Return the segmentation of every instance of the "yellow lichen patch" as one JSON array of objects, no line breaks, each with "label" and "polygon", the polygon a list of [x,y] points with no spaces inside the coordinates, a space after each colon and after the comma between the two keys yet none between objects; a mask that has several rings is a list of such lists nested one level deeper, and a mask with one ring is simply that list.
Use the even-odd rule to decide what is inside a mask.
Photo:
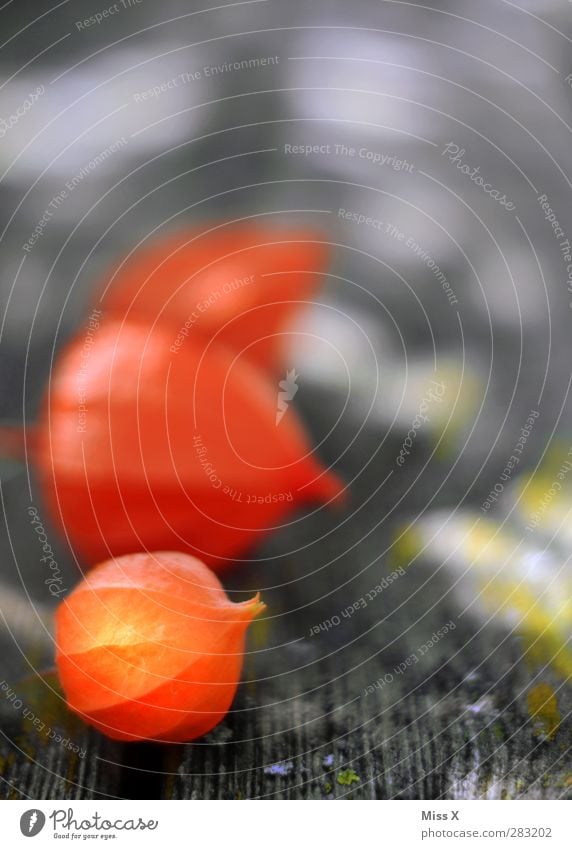
[{"label": "yellow lichen patch", "polygon": [[467,522],[468,533],[464,541],[464,554],[473,564],[483,559],[496,561],[500,564],[510,556],[517,546],[519,541],[501,529],[494,523],[485,520],[476,525],[476,521],[471,528]]},{"label": "yellow lichen patch", "polygon": [[527,700],[529,714],[539,734],[548,740],[552,740],[558,730],[561,720],[557,697],[552,687],[546,683],[540,683],[532,688],[528,693]]},{"label": "yellow lichen patch", "polygon": [[540,469],[531,475],[521,476],[514,484],[512,498],[516,506],[516,514],[532,528],[539,528],[552,535],[564,531],[565,535],[569,534],[565,525],[572,509],[572,447],[559,441],[547,454]]},{"label": "yellow lichen patch", "polygon": [[523,659],[535,671],[548,665],[560,677],[567,679],[572,676],[572,648],[569,643],[572,630],[572,580],[562,551],[540,546],[490,518],[483,519],[473,511],[460,511],[450,514],[444,511],[434,511],[418,519],[397,538],[393,552],[407,565],[418,557],[420,564],[428,560],[454,582],[451,587],[453,598],[461,610],[471,610],[471,615],[486,623],[491,621],[523,639]]},{"label": "yellow lichen patch", "polygon": [[533,669],[543,666],[549,665],[553,671],[563,679],[568,680],[572,675],[572,652],[557,634],[544,634],[540,641],[530,633],[524,636],[527,640],[527,653],[528,665]]},{"label": "yellow lichen patch", "polygon": [[423,535],[413,524],[400,528],[391,551],[390,565],[400,565],[404,568],[410,565],[411,561],[417,557],[423,549],[425,542]]},{"label": "yellow lichen patch", "polygon": [[338,774],[337,779],[338,784],[345,786],[350,786],[354,783],[360,783],[361,779],[355,771],[351,769],[347,769],[342,771]]},{"label": "yellow lichen patch", "polygon": [[534,588],[523,583],[517,584],[510,580],[508,576],[503,575],[482,588],[481,595],[491,612],[495,611],[497,616],[504,618],[511,627],[525,639],[526,652],[528,661],[533,667],[548,664],[563,677],[567,678],[572,675],[572,653],[567,646],[567,631],[571,616],[571,606],[568,599],[563,598],[560,607],[548,606],[545,601],[534,592]]}]

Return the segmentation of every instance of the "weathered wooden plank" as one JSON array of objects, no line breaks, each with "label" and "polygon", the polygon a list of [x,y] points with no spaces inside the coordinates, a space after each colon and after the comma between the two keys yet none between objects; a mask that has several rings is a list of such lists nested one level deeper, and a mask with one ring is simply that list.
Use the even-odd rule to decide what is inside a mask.
[{"label": "weathered wooden plank", "polygon": [[[4,571],[4,581],[12,580],[12,586],[4,582],[0,587],[0,726],[0,798],[63,799],[114,797],[120,792],[121,769],[115,765],[121,758],[121,747],[90,731],[67,710],[55,674],[40,672],[53,665],[52,617],[56,602],[46,591],[45,572],[37,567],[38,548],[36,539],[32,538],[32,556],[16,560],[12,546],[3,563],[9,566],[11,558],[15,569]],[[14,578],[17,574],[26,589],[18,588]]]},{"label": "weathered wooden plank", "polygon": [[[212,734],[190,746],[118,746],[87,730],[56,703],[50,724],[86,749],[85,759],[50,740],[39,740],[8,704],[2,707],[0,748],[4,795],[70,799],[115,796],[131,798],[221,799],[557,798],[570,796],[572,788],[570,694],[553,672],[523,665],[521,644],[492,623],[481,631],[481,623],[460,616],[448,583],[429,563],[419,562],[402,573],[363,607],[359,603],[384,577],[404,566],[389,549],[399,522],[428,502],[428,491],[443,472],[434,462],[430,478],[418,480],[394,515],[390,513],[418,472],[417,462],[368,500],[388,470],[379,458],[353,487],[352,502],[345,513],[319,512],[273,536],[257,562],[223,576],[228,589],[249,592],[260,589],[268,606],[268,618],[253,625],[245,667],[245,681],[229,716]],[[551,732],[549,711],[532,720],[528,695],[539,682],[553,689],[561,722]],[[51,710],[47,693],[38,688],[35,702],[19,697],[45,721]],[[23,538],[28,548],[18,559],[31,570],[25,579],[32,584],[36,541]],[[425,653],[420,652],[432,634],[450,620],[457,626]],[[366,433],[357,456],[372,456],[376,448]],[[464,483],[450,484],[446,500],[457,504]],[[372,686],[391,671],[395,680],[381,686]],[[386,457],[395,456],[394,446],[386,446]],[[5,659],[19,663],[13,650]],[[347,472],[350,477],[354,460],[349,459]],[[37,668],[41,660],[28,655]]]},{"label": "weathered wooden plank", "polygon": [[[1,706],[2,795],[57,798],[125,797],[330,799],[331,798],[568,798],[572,791],[570,692],[552,672],[524,666],[519,641],[493,626],[460,617],[446,580],[423,561],[406,570],[363,607],[358,603],[386,576],[404,566],[389,551],[397,523],[379,522],[407,485],[407,477],[351,516],[322,511],[274,536],[258,562],[226,575],[229,590],[262,590],[269,616],[253,626],[245,670],[245,680],[230,716],[210,736],[189,746],[118,746],[87,730],[69,715],[55,696],[37,685],[33,694],[19,688],[17,696],[49,726],[87,750],[84,758],[49,739],[43,740],[8,703]],[[561,720],[551,731],[549,711],[531,719],[529,695],[539,682],[552,689]],[[354,502],[361,505],[384,474],[374,467],[370,479],[354,486]],[[453,619],[456,627],[428,651],[419,653],[434,631]],[[407,502],[412,513],[428,495],[420,483]],[[394,681],[371,688],[393,669]],[[350,616],[343,613],[357,602],[357,608]]]},{"label": "weathered wooden plank", "polygon": [[62,799],[113,798],[120,794],[121,771],[118,763],[121,757],[121,747],[90,731],[66,709],[62,695],[53,676],[46,676],[2,685],[0,696],[0,798]]},{"label": "weathered wooden plank", "polygon": [[331,698],[343,700],[347,693],[337,686],[332,695],[281,705],[257,720],[257,707],[244,693],[237,704],[244,713],[233,715],[207,741],[169,751],[165,756],[163,794],[169,798],[274,798],[435,799],[570,798],[572,791],[570,728],[561,728],[552,741],[542,740],[523,707],[499,713],[495,699],[477,715],[467,712],[467,690],[462,690],[455,696],[443,699],[436,687],[433,694],[412,695],[397,706],[380,704],[376,713],[361,700],[354,708],[332,710]]},{"label": "weathered wooden plank", "polygon": [[[186,747],[172,747],[165,756],[162,794],[170,798],[391,799],[561,798],[572,795],[571,692],[552,670],[525,665],[519,640],[492,624],[481,630],[482,622],[461,618],[444,579],[432,573],[427,563],[406,571],[364,607],[345,617],[343,613],[401,564],[392,557],[375,562],[375,553],[386,551],[389,534],[374,531],[364,543],[374,523],[372,515],[354,519],[345,539],[360,543],[345,554],[334,520],[323,515],[313,518],[311,535],[327,535],[318,545],[311,545],[309,529],[302,526],[288,534],[288,544],[299,552],[249,569],[247,575],[252,586],[277,585],[263,592],[272,620],[255,624],[246,665],[247,678],[231,714],[208,738]],[[546,689],[535,718],[529,697],[540,684]],[[456,626],[424,652],[433,633],[451,621]],[[336,623],[311,636],[316,625],[329,621]],[[371,686],[390,672],[394,679],[376,687]]]}]

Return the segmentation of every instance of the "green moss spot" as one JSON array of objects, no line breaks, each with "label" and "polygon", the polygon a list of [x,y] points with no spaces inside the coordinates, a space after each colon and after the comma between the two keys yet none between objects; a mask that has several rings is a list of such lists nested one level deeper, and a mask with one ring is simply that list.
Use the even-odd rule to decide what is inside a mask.
[{"label": "green moss spot", "polygon": [[350,786],[354,783],[359,783],[361,779],[353,770],[349,769],[341,771],[338,775],[337,780],[338,784],[346,786]]}]

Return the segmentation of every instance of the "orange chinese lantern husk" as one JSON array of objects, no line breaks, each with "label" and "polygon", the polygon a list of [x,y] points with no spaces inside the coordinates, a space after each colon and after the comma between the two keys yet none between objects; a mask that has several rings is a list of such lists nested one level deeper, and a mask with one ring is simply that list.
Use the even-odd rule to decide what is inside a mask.
[{"label": "orange chinese lantern husk", "polygon": [[[53,375],[35,443],[35,453],[47,504],[78,552],[90,563],[129,552],[162,548],[189,551],[221,569],[238,554],[258,543],[266,531],[280,525],[293,510],[311,501],[327,501],[337,497],[343,488],[335,476],[322,470],[292,409],[276,424],[277,388],[255,368],[225,349],[190,336],[175,355],[171,350],[172,332],[163,326],[150,329],[145,324],[108,322],[99,329],[86,360],[81,340],[73,341],[61,358]],[[84,416],[78,417],[78,377],[81,373]]]},{"label": "orange chinese lantern husk", "polygon": [[69,707],[88,723],[114,739],[132,741],[147,739],[169,742],[185,742],[203,735],[222,720],[232,703],[240,677],[246,631],[252,619],[265,609],[258,597],[238,605],[230,602],[214,574],[195,558],[171,551],[127,556],[98,565],[59,607],[56,616],[56,660],[58,673]]},{"label": "orange chinese lantern husk", "polygon": [[107,315],[170,323],[174,330],[191,331],[217,340],[240,352],[264,369],[276,367],[281,361],[285,333],[298,310],[315,296],[328,261],[328,248],[320,233],[289,228],[271,228],[249,223],[214,228],[210,231],[186,231],[160,239],[134,251],[106,281],[98,297],[97,305]]}]

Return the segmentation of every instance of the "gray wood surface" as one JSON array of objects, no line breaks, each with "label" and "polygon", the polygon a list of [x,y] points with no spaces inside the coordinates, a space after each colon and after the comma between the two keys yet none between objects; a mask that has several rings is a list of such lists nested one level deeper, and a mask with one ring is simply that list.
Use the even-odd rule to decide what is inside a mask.
[{"label": "gray wood surface", "polygon": [[[228,718],[207,737],[188,746],[117,745],[86,729],[66,711],[59,696],[34,677],[16,686],[20,699],[47,724],[87,751],[83,758],[32,730],[30,722],[3,699],[0,749],[3,798],[171,798],[386,799],[567,798],[572,794],[570,692],[552,672],[525,663],[518,637],[489,626],[474,637],[482,622],[459,620],[454,600],[428,563],[418,562],[365,608],[334,627],[311,635],[317,624],[334,618],[401,564],[394,553],[386,553],[396,527],[378,526],[385,502],[399,496],[396,485],[345,523],[350,511],[337,515],[323,511],[274,536],[254,563],[238,568],[224,577],[228,590],[244,593],[260,588],[268,607],[267,617],[252,626],[242,685]],[[381,690],[365,695],[367,687],[418,651],[436,629],[455,617],[458,627]],[[527,700],[532,687],[542,682],[555,691],[561,722],[553,729],[545,716],[532,718]],[[23,658],[6,648],[13,681],[26,672]],[[366,502],[366,490],[358,486],[353,495],[356,505]],[[37,668],[49,658],[37,657]],[[370,477],[378,481],[379,468]]]}]

